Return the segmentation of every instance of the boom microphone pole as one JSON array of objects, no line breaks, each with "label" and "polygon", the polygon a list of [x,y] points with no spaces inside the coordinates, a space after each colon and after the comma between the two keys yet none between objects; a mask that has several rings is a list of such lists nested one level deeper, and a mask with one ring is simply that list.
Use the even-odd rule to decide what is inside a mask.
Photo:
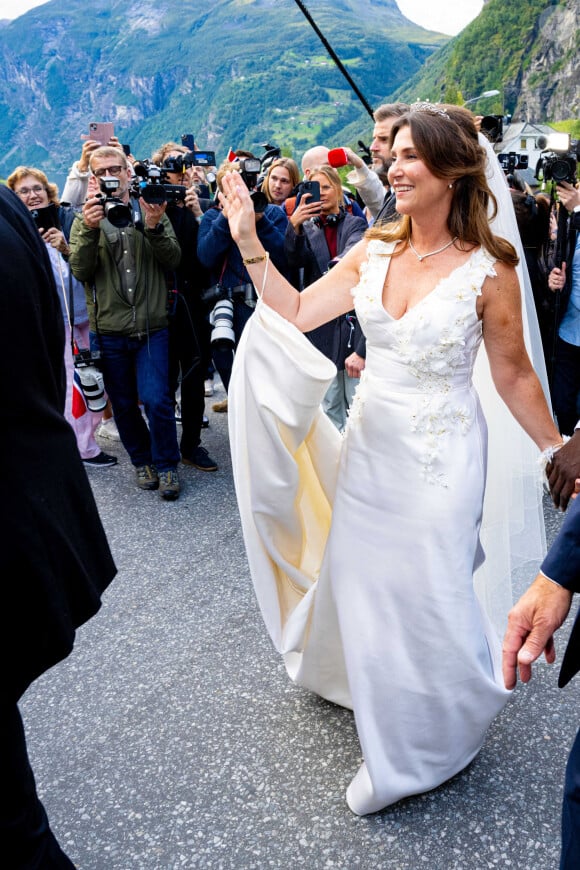
[{"label": "boom microphone pole", "polygon": [[302,1],[303,0],[294,0],[316,33],[336,65],[348,82],[350,86],[368,113],[374,121],[373,110],[353,80],[348,72],[319,28]]}]

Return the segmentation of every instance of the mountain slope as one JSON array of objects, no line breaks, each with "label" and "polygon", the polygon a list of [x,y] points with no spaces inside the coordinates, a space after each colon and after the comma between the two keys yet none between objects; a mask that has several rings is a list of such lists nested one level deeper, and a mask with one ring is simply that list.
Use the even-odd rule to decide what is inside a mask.
[{"label": "mountain slope", "polygon": [[547,121],[578,117],[580,109],[580,73],[577,62],[580,45],[580,8],[577,0],[489,0],[480,14],[466,29],[426,62],[425,66],[393,95],[397,98],[412,101],[418,98],[461,103],[487,90],[498,89],[501,93],[496,99],[477,103],[476,108],[488,114],[502,112],[513,114],[514,120]]},{"label": "mountain slope", "polygon": [[[80,151],[80,134],[87,131],[89,120],[113,120],[119,136],[139,158],[149,155],[155,146],[184,132],[193,132],[200,147],[214,148],[222,159],[230,146],[260,149],[258,144],[269,139],[298,153],[320,139],[331,140],[361,111],[360,104],[293,0],[135,0],[93,0],[89,8],[80,0],[55,0],[0,28],[0,141],[0,172],[5,173],[20,161],[61,172]],[[447,37],[425,31],[403,17],[394,0],[309,0],[308,8],[372,106],[416,72],[432,52],[447,41]]]}]

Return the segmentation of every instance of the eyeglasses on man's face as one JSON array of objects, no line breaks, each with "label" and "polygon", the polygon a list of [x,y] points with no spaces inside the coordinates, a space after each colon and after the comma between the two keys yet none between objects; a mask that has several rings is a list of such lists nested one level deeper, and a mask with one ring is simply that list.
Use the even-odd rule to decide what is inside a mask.
[{"label": "eyeglasses on man's face", "polygon": [[41,184],[30,187],[23,187],[18,189],[14,191],[17,195],[24,198],[32,194],[38,195],[42,193],[45,189]]},{"label": "eyeglasses on man's face", "polygon": [[108,167],[103,167],[93,170],[93,174],[96,178],[100,178],[109,175],[120,176],[126,167],[119,165],[113,165]]}]

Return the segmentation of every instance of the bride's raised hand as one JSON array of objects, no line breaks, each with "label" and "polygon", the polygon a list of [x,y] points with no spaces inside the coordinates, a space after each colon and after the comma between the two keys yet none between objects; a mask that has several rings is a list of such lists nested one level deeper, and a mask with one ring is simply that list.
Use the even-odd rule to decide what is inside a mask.
[{"label": "bride's raised hand", "polygon": [[222,190],[219,194],[219,199],[224,215],[228,220],[230,232],[234,240],[238,245],[245,242],[251,241],[257,237],[256,230],[256,221],[254,207],[247,188],[238,172],[233,171],[226,174],[222,179]]}]

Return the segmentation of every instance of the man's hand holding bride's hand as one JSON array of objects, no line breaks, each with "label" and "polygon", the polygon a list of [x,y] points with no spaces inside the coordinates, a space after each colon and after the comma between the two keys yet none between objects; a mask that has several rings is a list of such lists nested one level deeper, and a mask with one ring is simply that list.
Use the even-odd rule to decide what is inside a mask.
[{"label": "man's hand holding bride's hand", "polygon": [[574,434],[566,444],[559,450],[555,454],[552,461],[547,467],[546,471],[552,499],[556,507],[565,510],[571,497],[574,498],[580,488],[576,482],[580,477],[580,431],[576,430]]}]

